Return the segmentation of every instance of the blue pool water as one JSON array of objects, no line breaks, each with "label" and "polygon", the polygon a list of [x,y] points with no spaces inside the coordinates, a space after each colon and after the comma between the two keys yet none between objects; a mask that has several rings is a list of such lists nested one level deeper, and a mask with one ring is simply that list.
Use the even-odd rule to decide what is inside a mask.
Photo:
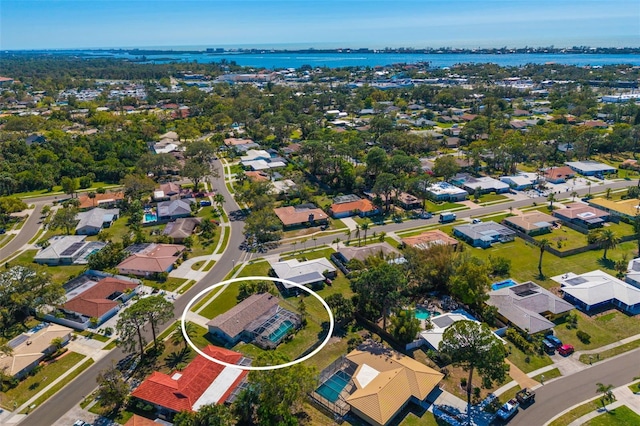
[{"label": "blue pool water", "polygon": [[510,278],[509,279],[495,283],[491,285],[492,290],[499,290],[499,289],[511,287],[517,285],[515,281]]},{"label": "blue pool water", "polygon": [[293,326],[293,324],[289,321],[284,321],[275,331],[269,334],[267,338],[272,342],[275,343],[279,342]]},{"label": "blue pool water", "polygon": [[153,222],[157,221],[157,215],[154,213],[145,213],[144,216],[144,222]]},{"label": "blue pool water", "polygon": [[430,318],[431,316],[435,316],[439,315],[439,312],[433,312],[419,307],[414,310],[414,317],[420,320],[426,320]]},{"label": "blue pool water", "polygon": [[317,393],[332,403],[336,401],[342,391],[349,382],[350,378],[348,374],[343,371],[339,370],[333,375],[316,390]]}]

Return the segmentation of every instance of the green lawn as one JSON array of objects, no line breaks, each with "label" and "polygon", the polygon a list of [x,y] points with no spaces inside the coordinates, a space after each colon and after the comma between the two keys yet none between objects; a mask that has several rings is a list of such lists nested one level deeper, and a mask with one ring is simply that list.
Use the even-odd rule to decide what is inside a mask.
[{"label": "green lawn", "polygon": [[[595,349],[633,335],[640,331],[639,323],[637,317],[630,317],[616,310],[611,310],[599,315],[589,316],[581,312],[576,310],[578,321],[578,329],[567,329],[563,323],[554,328],[556,334],[562,341],[573,345],[576,350]],[[576,336],[576,330],[581,330],[586,332],[591,336],[590,343],[586,344],[580,341]],[[609,356],[632,349],[623,347],[615,348],[608,354],[604,352],[600,355],[603,357]],[[635,347],[640,346],[640,340],[632,343],[635,343]],[[597,358],[594,353],[594,360]]]},{"label": "green lawn", "polygon": [[541,383],[542,383],[542,377],[544,376],[545,383],[549,380],[555,378],[563,376],[558,368],[554,368],[554,369],[546,371],[547,372],[532,377],[532,380],[533,379]]},{"label": "green lawn", "polygon": [[579,360],[584,363],[591,363],[600,361],[632,350],[640,347],[640,340],[636,340],[619,346],[592,355],[590,360],[589,355],[583,354],[580,356]]},{"label": "green lawn", "polygon": [[519,349],[509,342],[508,347],[511,352],[508,357],[508,360],[512,362],[516,366],[525,373],[529,373],[530,372],[546,366],[552,364],[552,360],[546,355],[541,356],[535,355],[528,355],[529,362],[526,361],[527,355]]},{"label": "green lawn", "polygon": [[637,414],[632,410],[625,406],[621,406],[608,411],[592,419],[584,424],[584,426],[635,426],[640,424],[640,415]]},{"label": "green lawn", "polygon": [[[50,388],[49,390],[38,397],[33,403],[38,406],[45,402],[49,398],[56,393],[70,382],[81,373],[94,363],[93,359],[89,358],[90,359],[85,360],[81,365],[63,379]],[[30,408],[27,408],[20,413],[23,414],[27,412]]]},{"label": "green lawn", "polygon": [[46,365],[42,369],[32,376],[29,375],[14,388],[2,393],[1,404],[5,409],[13,409],[14,403],[19,407],[51,383],[61,375],[84,359],[86,356],[72,352],[67,352],[61,358]]},{"label": "green lawn", "polygon": [[[58,282],[65,283],[72,277],[78,276],[87,269],[87,265],[73,265],[51,266],[43,265],[43,267],[47,272],[51,274],[54,282]],[[19,264],[28,265],[33,265],[33,260],[38,251],[39,250],[26,250],[8,264],[12,266]]]},{"label": "green lawn", "polygon": [[455,209],[466,209],[469,208],[462,204],[447,202],[441,202],[437,203],[427,200],[426,203],[426,210],[430,212],[437,212]]},{"label": "green lawn", "polygon": [[591,412],[601,408],[601,404],[599,399],[597,399],[592,401],[585,403],[575,408],[552,421],[548,426],[566,426],[575,420]]},{"label": "green lawn", "polygon": [[145,285],[161,290],[170,291],[174,291],[188,280],[185,279],[172,277],[169,277],[163,282],[143,278],[141,279]]},{"label": "green lawn", "polygon": [[534,240],[540,241],[544,239],[548,240],[553,248],[562,251],[583,247],[587,245],[587,235],[586,235],[567,227],[563,226],[558,229],[552,230],[552,232],[540,235],[534,236]]},{"label": "green lawn", "polygon": [[629,389],[634,393],[639,393],[640,391],[640,381],[629,386]]},{"label": "green lawn", "polygon": [[473,200],[477,204],[483,205],[489,203],[493,203],[505,201],[510,200],[510,198],[500,194],[490,193],[488,194],[483,194],[478,201]]}]

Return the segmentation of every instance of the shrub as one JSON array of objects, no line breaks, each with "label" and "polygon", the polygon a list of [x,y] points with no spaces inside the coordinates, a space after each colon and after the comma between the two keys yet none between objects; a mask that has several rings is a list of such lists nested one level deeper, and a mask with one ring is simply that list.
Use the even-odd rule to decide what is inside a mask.
[{"label": "shrub", "polygon": [[462,388],[466,388],[467,384],[467,379],[463,377],[463,378],[460,379],[460,385]]},{"label": "shrub", "polygon": [[578,330],[576,333],[576,335],[581,342],[585,344],[589,344],[591,336],[587,333],[582,331],[583,330]]},{"label": "shrub", "polygon": [[533,345],[529,341],[513,328],[509,328],[506,332],[506,336],[508,340],[512,342],[515,346],[523,352],[528,354],[533,352]]}]

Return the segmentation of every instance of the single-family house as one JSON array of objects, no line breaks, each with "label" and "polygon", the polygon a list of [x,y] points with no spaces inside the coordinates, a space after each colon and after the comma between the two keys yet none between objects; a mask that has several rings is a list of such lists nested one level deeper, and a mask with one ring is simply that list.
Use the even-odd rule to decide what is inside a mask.
[{"label": "single-family house", "polygon": [[611,166],[596,161],[590,160],[582,160],[584,161],[565,162],[565,164],[578,173],[584,176],[592,176],[601,177],[607,174],[617,173],[617,169]]},{"label": "single-family house", "polygon": [[137,244],[126,249],[133,253],[115,267],[122,274],[129,274],[148,277],[152,275],[171,271],[182,252],[186,249],[185,246],[173,244],[160,244],[153,243],[149,244]]},{"label": "single-family house", "polygon": [[467,173],[459,173],[451,179],[451,183],[466,190],[469,194],[473,194],[477,190],[479,190],[481,194],[493,192],[497,194],[507,192],[510,190],[510,186],[506,183],[496,179],[487,176],[475,177]]},{"label": "single-family house", "polygon": [[426,231],[416,236],[406,237],[402,238],[403,243],[408,246],[423,250],[431,247],[434,245],[448,245],[455,249],[459,241],[439,229]]},{"label": "single-family house", "polygon": [[197,202],[192,198],[186,198],[182,199],[177,199],[169,201],[165,201],[157,203],[157,217],[158,221],[166,221],[175,219],[188,217],[192,215],[191,205]]},{"label": "single-family house", "polygon": [[475,224],[466,224],[455,226],[453,229],[454,236],[459,237],[474,247],[487,248],[493,244],[499,242],[503,243],[513,241],[515,238],[515,231],[505,226],[492,221],[488,221]]},{"label": "single-family house", "polygon": [[297,185],[293,180],[289,179],[284,179],[271,182],[272,188],[270,194],[283,196],[287,196],[293,192],[297,189]]},{"label": "single-family house", "polygon": [[68,235],[66,236],[54,236],[48,240],[48,245],[40,250],[34,257],[34,262],[52,266],[78,264],[86,264],[89,256],[105,247],[106,243],[98,241],[85,241],[86,235]]},{"label": "single-family house", "polygon": [[456,186],[450,184],[446,182],[436,182],[425,189],[429,197],[430,198],[436,201],[461,201],[466,200],[469,194],[468,192]]},{"label": "single-family house", "polygon": [[[202,406],[210,404],[221,404],[231,401],[235,396],[235,391],[246,378],[247,371],[214,363],[201,355],[197,355],[183,370],[176,371],[169,375],[155,371],[130,394],[135,398],[146,402],[155,406],[159,414],[171,416],[182,411],[198,411]],[[247,361],[242,354],[218,347],[210,345],[203,348],[203,352],[213,358],[231,364],[244,365]]]},{"label": "single-family house", "polygon": [[386,242],[381,242],[358,247],[350,245],[350,246],[341,247],[338,252],[341,256],[340,260],[344,260],[344,264],[353,259],[356,259],[364,262],[368,257],[377,257],[395,260],[403,258],[401,252]]},{"label": "single-family house", "polygon": [[636,258],[629,261],[625,278],[626,282],[636,287],[640,288],[640,258]]},{"label": "single-family house", "polygon": [[590,206],[604,211],[610,214],[610,220],[617,222],[619,218],[625,218],[633,221],[635,217],[640,211],[640,200],[632,198],[630,199],[614,201],[599,197],[588,200]]},{"label": "single-family house", "polygon": [[180,185],[174,182],[169,182],[160,185],[153,193],[153,200],[158,201],[175,200],[180,198],[181,189]]},{"label": "single-family house", "polygon": [[328,215],[322,210],[311,204],[301,204],[303,205],[281,207],[273,209],[285,228],[300,226],[315,226],[329,223],[328,222]]},{"label": "single-family house", "polygon": [[106,192],[104,193],[97,193],[93,194],[93,199],[86,194],[79,195],[78,198],[79,203],[78,210],[87,210],[96,207],[106,208],[115,207],[120,202],[124,199],[124,192]]},{"label": "single-family house", "polygon": [[614,307],[629,315],[635,315],[640,313],[640,288],[612,276],[600,270],[597,270],[582,274],[567,273],[561,276],[552,277],[552,279],[560,284],[565,299],[579,308],[587,312]]},{"label": "single-family house", "polygon": [[532,188],[535,185],[539,183],[539,178],[536,173],[525,172],[521,172],[510,176],[501,176],[499,180],[509,185],[512,189],[520,191]]},{"label": "single-family house", "polygon": [[556,325],[552,321],[574,309],[572,304],[556,296],[550,292],[530,281],[522,284],[495,290],[488,293],[489,299],[484,303],[496,307],[499,318],[505,322],[531,334],[538,333],[551,329]]},{"label": "single-family house", "polygon": [[165,227],[163,231],[163,235],[167,235],[171,238],[173,242],[178,243],[182,243],[184,240],[192,235],[195,228],[199,226],[203,218],[195,217],[187,217],[185,218],[179,218],[172,222],[169,222]]},{"label": "single-family house", "polygon": [[555,184],[561,183],[565,183],[569,179],[573,178],[575,175],[575,171],[571,167],[567,166],[561,166],[559,167],[555,167],[549,168],[544,171],[544,177],[547,182]]},{"label": "single-family house", "polygon": [[457,310],[440,315],[431,316],[429,319],[432,327],[428,330],[422,331],[419,333],[418,344],[420,347],[425,345],[430,349],[439,351],[439,345],[442,340],[445,330],[454,323],[460,321],[472,321],[476,323],[480,323],[477,319],[463,309],[457,309]]},{"label": "single-family house", "polygon": [[112,209],[95,208],[84,212],[79,212],[76,217],[78,220],[75,230],[76,234],[81,235],[96,235],[104,228],[109,228],[119,216],[120,210],[116,208]]},{"label": "single-family house", "polygon": [[356,370],[350,378],[352,393],[346,397],[346,401],[352,413],[369,424],[377,426],[387,425],[413,401],[421,405],[427,397],[438,385],[443,378],[443,374],[411,358],[372,342],[367,342],[345,356],[345,360]]},{"label": "single-family house", "polygon": [[41,360],[51,353],[55,352],[56,348],[52,341],[59,338],[64,345],[70,340],[72,329],[56,324],[52,324],[43,327],[36,331],[22,334],[11,340],[6,345],[13,350],[8,354],[4,354],[0,355],[0,371],[8,376],[20,379],[24,377],[34,368],[39,364]]},{"label": "single-family house", "polygon": [[511,216],[504,219],[504,223],[508,226],[528,235],[533,236],[551,232],[552,229],[558,220],[557,218],[547,214],[537,211],[526,213],[521,215]]},{"label": "single-family house", "polygon": [[334,203],[330,206],[329,213],[335,218],[342,218],[357,215],[363,217],[372,216],[380,213],[379,209],[373,205],[371,201],[367,199],[363,199],[353,194],[338,196],[333,199]]},{"label": "single-family house", "polygon": [[400,192],[402,193],[397,194],[395,199],[394,204],[406,210],[410,210],[417,209],[422,207],[422,200],[419,198],[411,194],[404,192]]},{"label": "single-family house", "polygon": [[[270,262],[272,270],[276,277],[288,280],[300,285],[313,286],[320,284],[327,278],[334,278],[336,275],[336,268],[327,258],[319,258],[304,261],[300,261],[296,259],[274,262]],[[296,290],[295,287],[287,283],[280,283],[285,292]]]},{"label": "single-family house", "polygon": [[84,331],[90,326],[97,327],[116,314],[121,309],[122,304],[138,293],[141,285],[141,281],[122,276],[118,276],[90,270],[84,274],[71,280],[63,285],[65,292],[65,301],[59,304],[54,310],[45,315],[46,320]]},{"label": "single-family house", "polygon": [[207,323],[209,333],[231,346],[241,341],[252,343],[266,349],[273,349],[283,340],[287,333],[282,331],[295,330],[301,326],[301,318],[292,312],[279,306],[280,298],[269,293],[257,293],[248,297],[227,311],[215,317]]},{"label": "single-family house", "polygon": [[607,123],[601,120],[586,120],[582,125],[586,127],[600,129],[606,129],[610,126]]},{"label": "single-family house", "polygon": [[605,211],[582,203],[577,202],[564,205],[567,208],[554,210],[553,215],[565,223],[570,223],[586,232],[591,229],[602,227],[605,222],[609,221],[610,217],[609,213]]}]

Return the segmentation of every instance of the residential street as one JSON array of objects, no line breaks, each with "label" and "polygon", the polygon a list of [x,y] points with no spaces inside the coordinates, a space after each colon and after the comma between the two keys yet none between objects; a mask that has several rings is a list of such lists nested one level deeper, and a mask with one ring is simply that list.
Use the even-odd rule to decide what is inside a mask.
[{"label": "residential street", "polygon": [[[633,377],[638,375],[637,364],[640,354],[636,351],[625,355],[614,362],[602,362],[587,370],[545,386],[538,390],[537,402],[530,409],[519,414],[513,424],[532,425],[542,424],[542,418],[547,419],[579,401],[592,397],[595,390],[595,383],[599,381],[616,385],[628,382]],[[95,378],[99,372],[126,356],[120,349],[115,349],[94,364],[79,376],[68,386],[26,416],[22,423],[37,426],[50,426],[53,419],[58,419],[94,390],[96,386]],[[209,286],[223,280],[236,262],[239,262],[248,254],[238,249],[243,240],[243,221],[235,220],[229,214],[231,222],[231,233],[228,246],[220,259],[201,281],[197,283],[175,302],[174,317],[178,319],[192,296]],[[541,197],[534,199],[526,199],[457,212],[458,218],[483,215],[503,211],[511,206],[515,208],[526,206],[535,201],[539,204],[546,203],[546,198]],[[432,219],[390,224],[373,228],[377,231],[392,232],[438,222],[435,215]],[[212,186],[226,198],[225,209],[229,213],[240,209],[227,189],[222,176]],[[31,220],[40,216],[33,214],[18,236],[13,240],[28,242],[37,231],[37,223]],[[598,187],[597,191],[622,188],[636,184],[632,181],[620,181]],[[293,246],[288,242],[272,250],[267,254],[275,254],[292,250]],[[317,238],[316,245],[328,244],[336,238],[335,234]],[[37,199],[38,205],[46,200],[52,200],[53,196]],[[587,189],[577,191],[582,195],[587,194]],[[174,321],[168,321],[163,328],[170,326]],[[146,338],[150,340],[152,335],[148,330]],[[15,251],[18,242],[12,246]]]}]

